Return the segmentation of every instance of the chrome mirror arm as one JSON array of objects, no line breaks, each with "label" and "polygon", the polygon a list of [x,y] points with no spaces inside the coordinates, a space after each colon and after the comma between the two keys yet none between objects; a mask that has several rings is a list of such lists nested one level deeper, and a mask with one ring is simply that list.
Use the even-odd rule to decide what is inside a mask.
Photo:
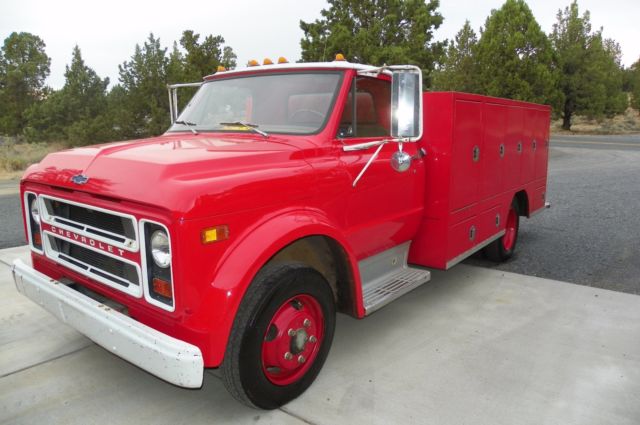
[{"label": "chrome mirror arm", "polygon": [[378,146],[382,144],[391,143],[398,143],[402,144],[408,141],[408,139],[400,138],[395,138],[391,139],[386,139],[356,144],[350,145],[343,145],[342,150],[346,152],[362,150],[366,150],[370,148]]},{"label": "chrome mirror arm", "polygon": [[375,141],[356,144],[350,145],[345,145],[341,148],[344,152],[348,152],[362,150],[366,150],[371,148],[374,147],[385,144],[392,140],[383,139],[385,140],[379,140]]},{"label": "chrome mirror arm", "polygon": [[371,164],[377,157],[383,146],[388,143],[399,143],[399,151],[402,152],[402,145],[407,139],[397,138],[399,139],[386,139],[363,143],[351,145],[344,145],[342,149],[346,152],[349,152],[361,150],[366,150],[376,146],[378,147],[372,156],[367,162],[356,178],[354,180],[352,186],[355,187],[358,182],[364,174]]}]

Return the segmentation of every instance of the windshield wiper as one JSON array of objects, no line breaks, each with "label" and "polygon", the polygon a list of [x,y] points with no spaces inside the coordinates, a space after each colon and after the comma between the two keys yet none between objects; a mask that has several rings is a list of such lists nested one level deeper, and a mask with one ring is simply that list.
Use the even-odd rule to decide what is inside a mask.
[{"label": "windshield wiper", "polygon": [[192,122],[182,120],[178,120],[173,122],[175,123],[173,124],[180,124],[188,126],[190,131],[194,134],[198,134],[198,133],[195,128],[191,128],[198,125],[197,124]]},{"label": "windshield wiper", "polygon": [[247,129],[263,136],[263,137],[267,137],[269,136],[267,132],[257,129],[258,125],[254,124],[241,122],[240,121],[237,121],[233,122],[221,122],[218,124],[225,126],[241,126]]}]

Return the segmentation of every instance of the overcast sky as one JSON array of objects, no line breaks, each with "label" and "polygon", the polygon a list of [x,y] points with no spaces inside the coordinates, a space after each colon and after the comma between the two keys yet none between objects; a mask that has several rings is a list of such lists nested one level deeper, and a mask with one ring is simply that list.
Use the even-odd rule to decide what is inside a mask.
[{"label": "overcast sky", "polygon": [[[113,0],[102,2],[83,0],[0,0],[0,36],[3,40],[14,31],[26,31],[40,36],[46,44],[46,52],[51,58],[51,74],[47,82],[51,87],[60,88],[64,83],[65,65],[69,63],[73,46],[79,44],[85,62],[102,77],[108,76],[114,84],[118,79],[118,65],[132,56],[136,43],[142,43],[151,31],[160,38],[163,46],[169,46],[180,37],[182,30],[191,29],[203,36],[209,34],[222,35],[238,56],[238,65],[244,65],[249,59],[284,56],[292,62],[300,58],[299,42],[302,36],[298,20],[312,21],[320,16],[320,10],[327,5],[324,0],[184,0],[172,2],[137,0]],[[637,20],[640,15],[640,0],[579,0],[580,10],[590,10],[593,29],[604,27],[604,35],[619,42],[622,47],[624,65],[629,66],[640,58],[640,33]],[[477,32],[483,25],[491,10],[501,6],[505,0],[441,0],[440,12],[444,17],[444,23],[435,33],[437,39],[453,38],[467,18]],[[529,4],[536,18],[546,33],[550,32],[558,9],[569,4],[570,0],[559,2],[555,0],[530,0]]]}]

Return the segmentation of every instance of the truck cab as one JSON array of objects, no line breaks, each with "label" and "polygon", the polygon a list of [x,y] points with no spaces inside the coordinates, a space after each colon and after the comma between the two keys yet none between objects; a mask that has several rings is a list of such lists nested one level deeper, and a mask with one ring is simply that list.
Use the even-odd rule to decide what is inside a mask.
[{"label": "truck cab", "polygon": [[203,368],[221,368],[224,383],[237,400],[252,406],[269,409],[279,407],[305,391],[319,373],[332,343],[336,311],[361,319],[430,279],[429,269],[446,269],[482,248],[492,260],[507,260],[515,250],[520,216],[532,216],[545,206],[549,116],[547,106],[459,93],[423,93],[420,69],[411,66],[375,67],[338,61],[328,63],[270,64],[214,73],[206,78],[182,112],[171,112],[173,124],[165,134],[153,138],[77,148],[52,154],[28,169],[21,182],[25,230],[32,253],[32,266],[17,261],[12,269],[18,290],[107,349],[168,382],[189,388],[201,387]]}]

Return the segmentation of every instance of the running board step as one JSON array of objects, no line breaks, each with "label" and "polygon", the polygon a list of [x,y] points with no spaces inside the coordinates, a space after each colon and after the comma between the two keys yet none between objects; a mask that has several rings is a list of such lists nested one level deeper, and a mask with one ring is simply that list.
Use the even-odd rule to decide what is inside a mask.
[{"label": "running board step", "polygon": [[387,304],[430,280],[430,271],[411,267],[407,265],[407,258],[410,242],[403,244],[364,260],[359,263],[359,267],[363,285],[362,291],[365,314],[369,315]]},{"label": "running board step", "polygon": [[408,268],[398,273],[387,276],[377,281],[373,282],[366,287],[363,294],[366,315],[370,314],[413,289],[430,280],[430,273],[429,271],[407,267]]}]

